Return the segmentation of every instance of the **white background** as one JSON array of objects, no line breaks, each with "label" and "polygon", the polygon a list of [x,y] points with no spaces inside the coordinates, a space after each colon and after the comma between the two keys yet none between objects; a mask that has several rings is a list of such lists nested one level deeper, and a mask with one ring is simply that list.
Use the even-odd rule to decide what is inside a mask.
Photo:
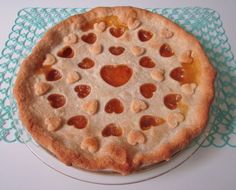
[{"label": "white background", "polygon": [[[189,160],[181,166],[173,171],[165,175],[158,178],[137,184],[121,186],[110,186],[94,185],[77,181],[64,176],[50,169],[38,160],[23,144],[17,143],[8,144],[0,141],[0,190],[27,189],[47,190],[50,189],[60,190],[81,189],[99,189],[103,190],[110,189],[127,189],[131,190],[146,189],[165,190],[169,189],[173,190],[177,189],[186,190],[184,189],[198,190],[202,189],[227,190],[236,190],[236,149],[228,147],[220,148],[214,148],[213,146],[209,148],[202,148]],[[219,1],[215,0],[205,0],[200,1],[194,0],[190,1],[184,0],[175,1],[167,0],[158,1],[138,0],[115,1],[109,0],[98,1],[92,0],[74,0],[54,1],[50,0],[44,1],[22,0],[6,1],[0,0],[0,49],[2,49],[16,17],[17,12],[21,9],[27,7],[88,7],[103,6],[130,5],[145,8],[149,8],[159,7],[163,8],[170,7],[178,7],[195,6],[206,7],[214,9],[220,13],[227,34],[234,54],[236,53],[236,1],[230,0]]]}]

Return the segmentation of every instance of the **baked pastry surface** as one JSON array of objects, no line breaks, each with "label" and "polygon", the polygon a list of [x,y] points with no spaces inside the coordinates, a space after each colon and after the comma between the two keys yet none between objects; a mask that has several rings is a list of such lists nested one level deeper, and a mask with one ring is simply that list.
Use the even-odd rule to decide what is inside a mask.
[{"label": "baked pastry surface", "polygon": [[125,175],[142,167],[170,159],[173,154],[187,146],[195,137],[199,135],[206,125],[208,117],[209,108],[214,95],[214,84],[215,72],[200,44],[193,36],[165,17],[141,9],[130,7],[94,8],[86,13],[72,16],[48,30],[29,55],[21,65],[14,88],[14,93],[19,109],[20,117],[24,125],[36,141],[51,152],[60,160],[66,164],[93,171],[111,170]]}]

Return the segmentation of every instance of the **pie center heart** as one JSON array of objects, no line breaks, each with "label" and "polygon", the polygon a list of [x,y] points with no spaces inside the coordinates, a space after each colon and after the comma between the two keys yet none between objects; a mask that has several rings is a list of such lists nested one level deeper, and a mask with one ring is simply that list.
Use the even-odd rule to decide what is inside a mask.
[{"label": "pie center heart", "polygon": [[110,85],[114,87],[118,87],[123,85],[127,83],[131,77],[133,72],[131,68],[125,65],[121,64],[122,65],[107,65],[101,68],[100,74],[103,80]]}]

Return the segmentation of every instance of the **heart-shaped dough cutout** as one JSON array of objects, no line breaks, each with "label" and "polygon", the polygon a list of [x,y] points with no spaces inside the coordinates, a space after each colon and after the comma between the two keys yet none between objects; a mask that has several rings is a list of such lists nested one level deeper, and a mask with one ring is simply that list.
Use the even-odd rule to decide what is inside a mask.
[{"label": "heart-shaped dough cutout", "polygon": [[95,62],[91,59],[87,57],[85,58],[79,63],[78,62],[78,67],[82,69],[88,69],[92,68],[95,64]]}]

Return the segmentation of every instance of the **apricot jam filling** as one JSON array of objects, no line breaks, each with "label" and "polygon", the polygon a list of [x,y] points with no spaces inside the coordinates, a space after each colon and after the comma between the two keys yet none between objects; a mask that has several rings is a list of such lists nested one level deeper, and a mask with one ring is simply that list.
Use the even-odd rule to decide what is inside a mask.
[{"label": "apricot jam filling", "polygon": [[172,78],[177,81],[180,82],[181,86],[183,84],[190,83],[194,83],[198,84],[199,82],[200,75],[201,73],[199,61],[195,56],[192,63],[181,63],[181,67],[178,67],[172,70],[170,73],[171,78]]},{"label": "apricot jam filling", "polygon": [[35,71],[35,74],[38,75],[43,74],[45,75],[45,79],[48,81],[56,81],[62,78],[62,76],[60,72],[58,70],[54,69],[50,66],[44,66],[40,68]]}]

